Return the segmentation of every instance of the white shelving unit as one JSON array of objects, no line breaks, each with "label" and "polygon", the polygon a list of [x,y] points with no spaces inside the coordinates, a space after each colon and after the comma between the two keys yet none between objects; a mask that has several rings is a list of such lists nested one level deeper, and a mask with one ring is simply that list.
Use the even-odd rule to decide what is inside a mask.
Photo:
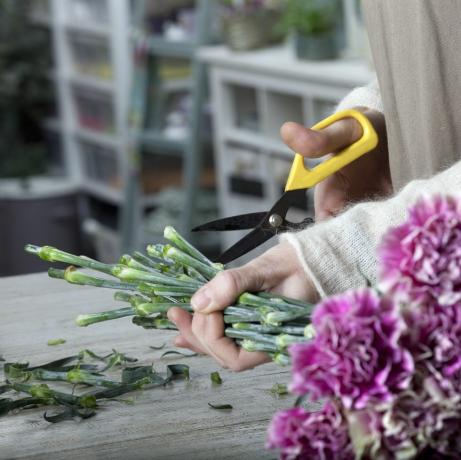
[{"label": "white shelving unit", "polygon": [[[332,113],[338,101],[353,88],[368,83],[373,77],[373,73],[365,62],[358,60],[342,60],[323,62],[298,61],[287,46],[244,53],[235,53],[224,47],[201,48],[199,55],[202,60],[209,64],[210,70],[214,124],[215,159],[218,172],[218,184],[221,217],[250,212],[269,210],[283,191],[294,154],[282,142],[279,136],[280,126],[287,121],[296,121],[310,127]],[[288,216],[294,220],[313,211],[312,193],[308,193],[306,203],[300,204],[300,211]],[[222,237],[223,248],[227,248],[241,237],[244,232],[223,232]],[[249,255],[248,259],[255,257],[255,252]],[[259,248],[259,252],[265,250],[266,246]]]},{"label": "white shelving unit", "polygon": [[59,133],[63,151],[66,174],[69,180],[87,195],[117,206],[123,202],[123,184],[128,138],[126,118],[129,92],[131,63],[130,28],[130,0],[34,0],[31,20],[52,29],[55,67],[49,76],[55,80],[58,99],[59,121],[48,121],[45,126]]}]

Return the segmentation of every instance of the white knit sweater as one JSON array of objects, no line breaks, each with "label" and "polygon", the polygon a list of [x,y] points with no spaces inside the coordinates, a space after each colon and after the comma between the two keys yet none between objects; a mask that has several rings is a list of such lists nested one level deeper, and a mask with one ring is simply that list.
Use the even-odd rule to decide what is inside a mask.
[{"label": "white knit sweater", "polygon": [[[361,203],[347,209],[339,216],[296,233],[282,234],[281,239],[287,241],[293,245],[305,270],[322,297],[342,292],[348,289],[364,286],[369,282],[374,284],[376,280],[376,250],[385,231],[391,226],[397,225],[405,219],[408,206],[423,194],[444,193],[454,193],[461,190],[461,161],[450,168],[428,179],[412,181],[396,195],[387,200]],[[355,89],[338,106],[339,110],[356,106],[364,106],[382,111],[382,107],[376,82],[369,86]]]}]

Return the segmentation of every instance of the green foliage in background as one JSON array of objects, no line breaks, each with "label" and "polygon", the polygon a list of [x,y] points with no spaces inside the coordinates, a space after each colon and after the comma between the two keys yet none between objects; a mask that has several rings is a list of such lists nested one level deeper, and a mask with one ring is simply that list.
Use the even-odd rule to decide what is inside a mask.
[{"label": "green foliage in background", "polygon": [[43,143],[41,126],[45,115],[49,112],[51,97],[51,89],[46,77],[50,64],[48,31],[31,26],[28,18],[29,2],[25,0],[0,0],[0,177],[25,177],[42,173],[46,171],[46,148]]},{"label": "green foliage in background", "polygon": [[281,22],[280,27],[284,32],[295,32],[305,36],[316,35],[321,35],[335,31],[340,20],[341,10],[340,2],[337,0],[286,0],[286,4]]}]

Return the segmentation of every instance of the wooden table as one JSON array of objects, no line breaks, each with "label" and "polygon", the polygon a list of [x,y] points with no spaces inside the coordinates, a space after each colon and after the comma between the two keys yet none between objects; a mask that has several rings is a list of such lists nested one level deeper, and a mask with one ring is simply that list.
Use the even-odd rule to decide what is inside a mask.
[{"label": "wooden table", "polygon": [[[167,342],[170,350],[173,332],[145,330],[132,325],[129,318],[98,324],[84,328],[77,327],[73,321],[77,314],[111,309],[118,304],[112,300],[113,291],[72,285],[48,278],[46,274],[31,275],[0,279],[0,354],[8,361],[28,361],[34,365],[74,354],[85,347],[103,353],[114,348],[147,364],[153,362],[157,370],[162,371],[167,363],[187,363],[190,367],[191,381],[177,381],[165,388],[156,388],[133,393],[135,404],[110,403],[94,417],[86,420],[50,424],[43,419],[44,408],[27,410],[0,418],[0,459],[20,458],[49,459],[177,459],[245,459],[276,458],[276,453],[264,451],[265,434],[270,417],[277,409],[291,407],[294,397],[276,397],[269,391],[274,383],[288,383],[289,371],[270,364],[242,373],[233,373],[222,369],[209,357],[159,357],[165,350],[158,351],[148,348]],[[212,386],[209,374],[217,369],[220,373],[224,382],[221,386]],[[232,411],[220,411],[209,408],[207,402],[218,404],[229,403],[234,407]],[[64,337],[66,343],[59,346],[47,346],[47,340]]]}]

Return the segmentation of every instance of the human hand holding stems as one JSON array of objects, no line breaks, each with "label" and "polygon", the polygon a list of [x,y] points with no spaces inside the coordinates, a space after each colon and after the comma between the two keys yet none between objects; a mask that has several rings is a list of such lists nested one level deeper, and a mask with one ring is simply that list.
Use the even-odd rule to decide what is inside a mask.
[{"label": "human hand holding stems", "polygon": [[[176,324],[180,333],[174,341],[177,346],[184,347],[212,356],[223,366],[236,371],[244,370],[271,361],[265,353],[248,352],[238,347],[234,341],[224,335],[224,325],[221,312],[234,301],[244,291],[268,291],[312,302],[319,301],[319,295],[304,270],[293,247],[288,242],[283,242],[242,267],[220,273],[193,296],[192,305],[195,311],[194,315],[178,308],[171,309],[168,314],[170,320]],[[329,177],[315,187],[315,214],[317,220],[322,220],[335,216],[348,204],[372,197],[384,197],[393,193],[389,167],[384,116],[380,112],[365,108],[355,108],[367,116],[378,133],[380,141],[376,149],[360,158]],[[348,118],[337,121],[319,132],[291,122],[285,123],[280,130],[284,141],[290,148],[308,158],[318,158],[339,150],[353,143],[361,137],[362,133],[360,125],[355,119]]]}]

